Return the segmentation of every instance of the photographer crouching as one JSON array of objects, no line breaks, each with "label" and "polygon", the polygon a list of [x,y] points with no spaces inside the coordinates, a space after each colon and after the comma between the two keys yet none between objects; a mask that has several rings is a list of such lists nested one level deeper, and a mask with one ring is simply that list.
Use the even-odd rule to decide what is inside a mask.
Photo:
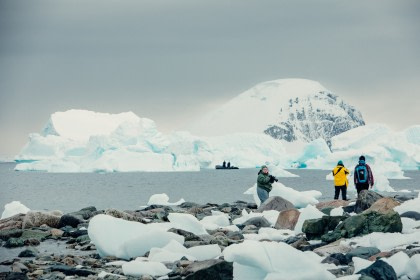
[{"label": "photographer crouching", "polygon": [[263,165],[258,173],[257,184],[257,192],[258,196],[262,203],[269,198],[269,193],[272,189],[272,183],[276,182],[279,180],[277,178],[269,174],[269,171],[266,165]]}]

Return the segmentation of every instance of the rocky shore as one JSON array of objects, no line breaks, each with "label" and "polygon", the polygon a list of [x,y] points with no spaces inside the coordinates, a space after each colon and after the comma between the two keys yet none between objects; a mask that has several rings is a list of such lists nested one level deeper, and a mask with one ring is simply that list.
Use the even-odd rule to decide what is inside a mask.
[{"label": "rocky shore", "polygon": [[[59,211],[31,211],[26,214],[18,214],[0,221],[1,256],[0,261],[0,279],[185,279],[234,279],[241,279],[238,272],[245,264],[237,257],[241,244],[282,246],[287,244],[287,250],[315,253],[308,256],[321,258],[319,264],[333,277],[348,279],[420,279],[420,241],[415,234],[420,233],[420,213],[414,210],[394,210],[402,205],[420,199],[412,197],[384,197],[374,192],[364,190],[356,201],[344,201],[338,200],[319,203],[308,210],[296,209],[292,203],[280,197],[271,197],[257,209],[257,204],[240,201],[218,205],[210,203],[204,205],[188,202],[175,206],[151,205],[143,209],[134,211],[113,209],[99,210],[92,206],[76,212],[63,214]],[[102,238],[120,238],[117,234],[112,236],[112,228],[103,227],[103,232],[94,231],[89,227],[92,220],[104,215],[145,225],[176,225],[174,214],[180,214],[203,223],[206,234],[198,234],[187,230],[186,220],[181,220],[178,227],[171,227],[166,231],[180,237],[184,241],[181,248],[186,255],[168,261],[169,247],[158,252],[166,254],[161,267],[156,265],[150,274],[138,274],[142,262],[147,262],[157,258],[156,250],[152,249],[143,254],[128,258],[122,258],[112,254],[110,249],[92,240]],[[387,247],[380,243],[376,246],[361,246],[360,238],[372,236],[378,233],[399,234],[394,240],[405,234],[408,238]],[[274,263],[270,268],[259,267],[257,262],[254,269],[266,273],[266,279],[285,279],[280,275],[289,275],[291,271],[279,270]],[[202,256],[204,251],[216,248],[215,255],[209,254],[208,258]],[[228,224],[220,224],[221,217],[228,217]],[[310,214],[319,212],[324,215],[313,219]],[[301,276],[297,270],[295,279],[308,279]],[[399,265],[397,259],[406,260]],[[310,218],[303,219],[304,214]],[[242,259],[247,257],[245,252]]]}]

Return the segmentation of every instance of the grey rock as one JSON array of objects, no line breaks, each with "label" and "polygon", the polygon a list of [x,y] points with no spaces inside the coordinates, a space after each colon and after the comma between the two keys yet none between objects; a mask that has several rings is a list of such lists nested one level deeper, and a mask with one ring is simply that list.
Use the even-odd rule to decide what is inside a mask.
[{"label": "grey rock", "polygon": [[244,222],[243,225],[253,225],[257,227],[257,228],[266,227],[270,227],[271,225],[265,217],[253,217]]},{"label": "grey rock", "polygon": [[17,272],[1,272],[0,275],[0,279],[9,280],[27,280],[28,278],[25,273]]},{"label": "grey rock", "polygon": [[6,230],[0,230],[0,239],[6,241],[10,238],[12,237],[14,238],[18,238],[22,236],[23,230],[21,229],[8,229]]},{"label": "grey rock", "polygon": [[351,261],[353,257],[357,257],[365,259],[369,259],[370,257],[380,253],[380,250],[374,247],[359,247],[354,249],[353,249],[345,255],[349,262]]},{"label": "grey rock", "polygon": [[228,232],[226,236],[228,236],[226,237],[232,240],[243,240],[244,238],[243,234],[237,231],[235,232],[230,232],[232,231]]},{"label": "grey rock", "polygon": [[357,198],[354,211],[357,213],[360,213],[369,208],[378,200],[382,198],[383,198],[383,196],[375,192],[367,190],[362,190],[359,194],[358,198]]},{"label": "grey rock", "polygon": [[326,234],[330,231],[335,229],[340,222],[346,219],[346,217],[342,216],[323,216],[322,218],[305,220],[305,221],[302,227],[302,232],[304,232],[309,240],[314,239],[320,239],[322,235]]},{"label": "grey rock", "polygon": [[264,203],[262,203],[256,212],[258,212],[262,213],[263,211],[272,210],[276,210],[280,212],[284,210],[294,209],[295,208],[293,204],[289,201],[279,196],[272,196],[267,199]]},{"label": "grey rock", "polygon": [[87,276],[97,274],[94,272],[89,270],[79,269],[74,268],[66,265],[54,265],[50,267],[51,272],[52,271],[56,271],[61,272],[68,276],[73,275],[86,277]]},{"label": "grey rock", "polygon": [[18,257],[26,257],[24,258],[29,257],[38,257],[39,255],[39,251],[35,248],[32,247],[28,247],[28,248],[19,253]]}]

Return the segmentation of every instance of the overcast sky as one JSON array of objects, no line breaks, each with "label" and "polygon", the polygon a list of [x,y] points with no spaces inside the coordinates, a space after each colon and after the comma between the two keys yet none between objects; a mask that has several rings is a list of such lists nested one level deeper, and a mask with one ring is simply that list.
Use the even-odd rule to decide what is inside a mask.
[{"label": "overcast sky", "polygon": [[398,130],[420,122],[419,108],[420,72],[420,0],[373,1],[358,0],[346,1],[303,1],[255,0],[162,1],[158,0],[112,1],[97,0],[41,1],[0,0],[0,156],[17,154],[32,132],[40,132],[51,113],[75,108],[114,113],[132,111],[141,117],[148,117],[156,121],[159,129],[166,132],[180,128],[187,122],[210,110],[214,109],[259,82],[282,78],[304,78],[316,80],[361,110],[367,123],[383,122]]}]

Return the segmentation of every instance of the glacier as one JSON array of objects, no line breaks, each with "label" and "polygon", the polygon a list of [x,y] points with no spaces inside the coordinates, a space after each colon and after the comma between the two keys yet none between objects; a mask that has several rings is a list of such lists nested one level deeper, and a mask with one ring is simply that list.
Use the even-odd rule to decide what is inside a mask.
[{"label": "glacier", "polygon": [[[30,134],[29,140],[15,159],[17,163],[15,170],[21,171],[76,172],[194,171],[206,168],[212,168],[224,160],[242,168],[258,168],[264,164],[268,165],[274,175],[280,177],[290,177],[297,176],[283,169],[290,168],[303,168],[331,170],[340,159],[352,172],[360,154],[365,155],[373,170],[376,182],[374,189],[378,191],[393,191],[388,179],[406,179],[403,170],[418,170],[420,165],[420,124],[397,132],[382,124],[370,124],[354,128],[331,138],[329,145],[325,139],[318,138],[309,142],[296,142],[292,148],[282,140],[275,139],[263,133],[238,133],[209,137],[197,136],[185,131],[177,131],[167,134],[160,132],[153,120],[138,117],[132,112],[117,114],[105,114],[82,110],[70,110],[52,114],[42,132]],[[97,124],[98,128],[87,131],[81,128],[85,121],[89,129]],[[110,127],[105,130],[106,123],[111,123]],[[350,186],[353,180],[350,174]]]}]

